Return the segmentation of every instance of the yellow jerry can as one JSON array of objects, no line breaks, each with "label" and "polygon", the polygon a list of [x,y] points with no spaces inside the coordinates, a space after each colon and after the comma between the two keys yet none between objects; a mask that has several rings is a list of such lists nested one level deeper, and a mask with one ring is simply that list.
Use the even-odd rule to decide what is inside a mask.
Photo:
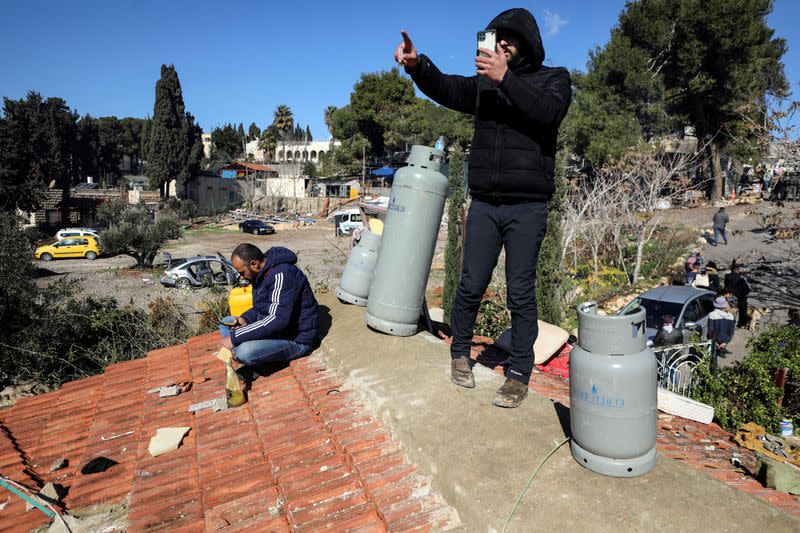
[{"label": "yellow jerry can", "polygon": [[246,311],[253,307],[252,298],[252,285],[247,285],[245,286],[238,286],[231,289],[229,296],[229,307],[231,316],[241,316]]}]

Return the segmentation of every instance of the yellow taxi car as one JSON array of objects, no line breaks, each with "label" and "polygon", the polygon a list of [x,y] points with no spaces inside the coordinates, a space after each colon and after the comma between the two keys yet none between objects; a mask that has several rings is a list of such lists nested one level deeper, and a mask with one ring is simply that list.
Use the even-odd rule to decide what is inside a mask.
[{"label": "yellow taxi car", "polygon": [[36,260],[49,261],[53,259],[68,258],[84,258],[93,260],[101,254],[101,250],[96,237],[88,236],[72,237],[63,239],[53,244],[38,247],[35,251],[35,256]]}]

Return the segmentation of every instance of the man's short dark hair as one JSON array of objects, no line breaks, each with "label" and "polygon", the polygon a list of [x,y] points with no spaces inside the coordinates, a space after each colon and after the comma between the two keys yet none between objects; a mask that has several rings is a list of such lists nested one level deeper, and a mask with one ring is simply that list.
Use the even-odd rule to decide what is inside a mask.
[{"label": "man's short dark hair", "polygon": [[231,258],[237,257],[246,263],[250,263],[252,261],[262,261],[264,256],[263,252],[259,248],[252,244],[248,243],[242,243],[236,247],[232,253]]}]

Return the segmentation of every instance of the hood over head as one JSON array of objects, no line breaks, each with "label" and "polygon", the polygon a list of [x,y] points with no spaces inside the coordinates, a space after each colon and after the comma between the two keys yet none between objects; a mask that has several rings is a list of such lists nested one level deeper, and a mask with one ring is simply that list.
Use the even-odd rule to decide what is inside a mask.
[{"label": "hood over head", "polygon": [[498,15],[488,24],[486,29],[505,30],[513,31],[521,36],[524,44],[518,55],[511,60],[509,67],[515,71],[535,71],[540,68],[545,58],[545,53],[537,23],[533,15],[527,10],[523,8],[513,8],[502,12]]},{"label": "hood over head", "polygon": [[270,268],[283,263],[295,264],[298,258],[294,252],[287,248],[279,246],[275,246],[268,249],[265,253],[265,267]]}]

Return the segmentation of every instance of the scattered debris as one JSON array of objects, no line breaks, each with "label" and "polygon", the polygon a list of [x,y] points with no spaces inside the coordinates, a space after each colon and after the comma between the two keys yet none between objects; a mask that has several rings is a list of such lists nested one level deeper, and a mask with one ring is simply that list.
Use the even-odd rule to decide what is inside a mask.
[{"label": "scattered debris", "polygon": [[155,285],[155,282],[150,278],[142,278],[142,281],[145,286],[151,286]]},{"label": "scattered debris", "polygon": [[110,436],[106,436],[102,435],[101,437],[101,441],[108,441],[116,439],[125,436],[130,435],[134,433],[134,431],[130,431]]},{"label": "scattered debris", "polygon": [[730,462],[732,466],[737,467],[742,469],[743,465],[741,454],[737,453],[732,453],[730,458]]},{"label": "scattered debris", "polygon": [[674,418],[674,416],[667,414],[660,413],[658,416],[658,419],[665,422],[671,422]]},{"label": "scattered debris", "polygon": [[191,413],[194,413],[203,409],[212,408],[214,412],[224,411],[228,409],[226,396],[221,396],[221,397],[189,405],[188,411]]},{"label": "scattered debris", "polygon": [[734,437],[734,441],[743,447],[752,450],[769,458],[775,461],[786,463],[793,463],[795,467],[800,467],[800,449],[793,447],[790,443],[789,445],[781,438],[773,436],[767,433],[765,428],[753,422],[750,422],[741,426],[737,429],[737,433]]},{"label": "scattered debris", "polygon": [[160,398],[170,397],[179,395],[181,392],[181,388],[176,385],[172,385],[174,386],[164,387],[160,388],[159,395]]},{"label": "scattered debris", "polygon": [[184,437],[189,431],[191,427],[178,427],[174,428],[158,428],[155,436],[151,438],[148,448],[149,453],[154,457],[161,455],[170,451],[176,450],[180,445]]},{"label": "scattered debris", "polygon": [[[187,392],[192,388],[194,381],[190,380],[186,380],[178,384],[173,381],[169,382],[163,386],[149,389],[147,391],[148,394],[158,393],[160,398],[176,396],[182,393]],[[203,380],[198,382],[208,381],[208,377]]]},{"label": "scattered debris", "polygon": [[800,495],[800,468],[789,463],[783,463],[775,460],[761,453],[757,453],[757,460],[755,476],[758,481],[767,488],[794,495]]},{"label": "scattered debris", "polygon": [[707,451],[713,451],[717,448],[713,445],[708,445],[703,448]]},{"label": "scattered debris", "polygon": [[231,351],[225,347],[221,347],[214,355],[220,360],[226,363],[231,361],[233,355]]},{"label": "scattered debris", "polygon": [[677,394],[660,387],[657,392],[658,398],[658,409],[663,412],[705,424],[711,424],[714,414],[714,408],[701,402]]},{"label": "scattered debris", "polygon": [[91,474],[100,473],[105,471],[118,463],[112,459],[100,456],[93,459],[88,462],[84,466],[81,470],[81,474]]},{"label": "scattered debris", "polygon": [[[52,505],[59,503],[66,493],[62,485],[48,482],[36,493],[31,496],[34,499],[43,506]],[[36,507],[26,500],[26,511],[30,511]]]},{"label": "scattered debris", "polygon": [[51,465],[49,472],[54,472],[61,469],[66,468],[69,464],[68,459],[62,457],[55,460]]}]

